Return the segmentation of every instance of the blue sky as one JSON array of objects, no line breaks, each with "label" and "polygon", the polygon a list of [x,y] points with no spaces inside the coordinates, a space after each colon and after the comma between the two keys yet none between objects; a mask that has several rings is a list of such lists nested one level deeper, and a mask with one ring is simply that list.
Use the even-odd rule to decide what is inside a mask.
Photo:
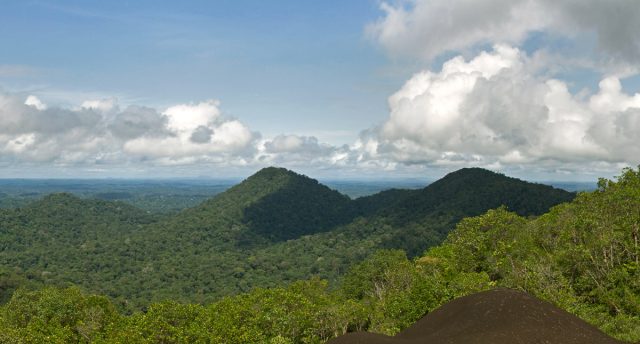
[{"label": "blue sky", "polygon": [[384,54],[363,35],[364,25],[380,14],[376,1],[359,0],[329,4],[324,2],[279,1],[275,3],[256,1],[192,1],[188,2],[156,1],[106,2],[102,1],[16,2],[5,5],[0,15],[0,42],[10,47],[2,57],[2,64],[26,65],[35,68],[33,77],[5,82],[17,89],[39,91],[43,99],[68,106],[88,95],[118,96],[121,102],[163,107],[178,103],[193,102],[214,98],[221,100],[225,112],[238,117],[267,134],[303,132],[323,136],[337,144],[355,140],[363,122],[381,122],[386,116],[386,98],[408,76],[385,72],[388,62]]},{"label": "blue sky", "polygon": [[480,166],[531,179],[586,180],[616,175],[623,167],[639,164],[640,110],[640,38],[640,6],[632,0],[602,1],[498,0],[464,1],[424,0],[392,1],[356,0],[352,1],[5,1],[0,6],[0,177],[77,177],[202,176],[223,177],[247,174],[265,165],[280,165],[318,177],[372,178],[435,177],[459,167]]}]

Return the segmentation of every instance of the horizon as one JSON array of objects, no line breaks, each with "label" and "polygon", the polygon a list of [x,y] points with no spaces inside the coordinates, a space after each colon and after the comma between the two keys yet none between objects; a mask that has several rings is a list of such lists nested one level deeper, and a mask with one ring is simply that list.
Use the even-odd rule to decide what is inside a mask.
[{"label": "horizon", "polygon": [[498,171],[494,171],[479,167],[465,167],[460,169],[449,171],[438,177],[400,177],[396,176],[386,177],[379,177],[359,178],[350,176],[341,178],[339,177],[318,177],[282,167],[276,166],[268,166],[255,171],[249,175],[232,177],[197,176],[189,177],[95,177],[29,178],[8,178],[0,177],[0,186],[6,182],[39,182],[43,183],[50,182],[54,183],[75,182],[97,182],[101,183],[116,182],[159,183],[190,183],[208,185],[216,185],[213,183],[219,183],[223,185],[236,185],[264,169],[269,168],[283,168],[288,171],[296,173],[315,180],[332,188],[330,184],[338,184],[343,183],[347,185],[361,184],[366,185],[387,184],[393,187],[407,187],[414,188],[427,186],[451,173],[464,169],[473,168],[478,168],[528,182],[549,185],[559,188],[565,187],[566,190],[571,191],[592,189],[590,188],[584,188],[588,185],[596,187],[598,180],[577,180],[573,179],[543,180],[530,179],[513,176]]},{"label": "horizon", "polygon": [[459,168],[477,166],[525,180],[590,182],[619,175],[624,167],[640,166],[640,7],[631,0],[613,2],[491,1],[470,2],[370,0],[305,3],[287,0],[272,4],[243,1],[216,1],[152,2],[55,0],[4,3],[0,12],[0,45],[10,48],[0,57],[0,178],[72,179],[223,178],[247,176],[265,166],[278,165],[320,179],[435,179]]}]

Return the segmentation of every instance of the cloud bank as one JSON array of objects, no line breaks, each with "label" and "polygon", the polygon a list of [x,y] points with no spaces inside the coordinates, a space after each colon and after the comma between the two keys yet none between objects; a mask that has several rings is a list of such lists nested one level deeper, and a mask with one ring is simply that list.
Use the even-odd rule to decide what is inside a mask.
[{"label": "cloud bank", "polygon": [[[391,55],[417,59],[429,67],[415,73],[388,99],[388,118],[381,123],[363,123],[363,130],[356,141],[339,146],[320,142],[316,137],[282,133],[273,137],[266,137],[240,120],[225,116],[217,99],[157,109],[140,105],[121,106],[115,98],[85,100],[74,108],[51,107],[36,96],[0,92],[0,165],[40,164],[46,166],[112,167],[117,166],[242,166],[254,169],[268,164],[307,169],[347,169],[353,171],[405,170],[418,171],[435,167],[450,168],[477,166],[499,169],[513,168],[576,172],[597,171],[618,172],[621,166],[638,164],[640,153],[640,94],[625,90],[620,79],[637,75],[640,58],[640,9],[636,0],[601,1],[597,0],[460,0],[400,0],[381,4],[383,16],[366,27],[366,33]],[[595,90],[571,91],[577,81],[557,72],[577,67],[599,75],[600,81]],[[27,67],[0,65],[0,76],[28,73]],[[552,44],[559,41],[563,44],[580,46],[587,54],[578,57]],[[537,35],[549,38],[533,45],[527,42]],[[434,67],[435,60],[444,62]]]},{"label": "cloud bank", "polygon": [[61,164],[78,164],[82,165],[141,162],[145,161],[162,164],[192,163],[214,159],[240,159],[244,156],[252,154],[254,142],[259,138],[259,134],[250,131],[248,127],[236,119],[227,118],[221,115],[218,102],[213,100],[194,104],[182,104],[170,107],[162,111],[147,107],[134,105],[121,109],[115,99],[92,100],[83,102],[78,108],[72,109],[49,107],[33,95],[24,98],[15,94],[1,93],[0,98],[0,157],[4,160]]},{"label": "cloud bank", "polygon": [[[638,164],[640,141],[640,95],[627,93],[621,85],[621,78],[638,75],[640,58],[640,7],[635,0],[608,1],[588,0],[573,1],[531,0],[468,0],[456,1],[434,0],[410,0],[381,3],[383,16],[366,28],[366,33],[392,56],[420,60],[428,64],[444,59],[441,68],[430,68],[417,72],[395,93],[388,98],[389,117],[383,124],[364,131],[354,146],[359,152],[358,159],[383,161],[405,165],[442,166],[462,166],[477,165],[502,169],[506,167],[561,169],[579,173],[589,170],[617,170],[621,166]],[[601,76],[597,90],[570,91],[578,79],[563,79],[562,73],[581,68]]]},{"label": "cloud bank", "polygon": [[404,84],[402,88],[389,98],[390,117],[379,128],[363,133],[358,146],[369,159],[383,159],[411,164],[472,164],[501,166],[517,164],[534,165],[577,166],[592,163],[616,164],[636,161],[640,150],[640,94],[631,95],[623,92],[619,79],[613,76],[607,77],[600,82],[598,91],[591,95],[575,95],[570,93],[567,83],[561,80],[540,76],[533,61],[519,49],[504,45],[497,45],[490,51],[483,52],[467,62],[460,56],[447,60],[439,72],[423,71],[416,74]]},{"label": "cloud bank", "polygon": [[320,142],[313,136],[286,135],[264,138],[239,120],[224,116],[216,100],[171,106],[161,111],[148,107],[131,105],[121,109],[115,99],[87,101],[75,109],[49,107],[33,95],[25,97],[5,93],[0,95],[0,155],[3,160],[61,164],[96,165],[135,163],[160,166],[205,163],[250,166],[272,165],[301,166],[308,168],[393,169],[411,165],[434,166],[482,166],[500,169],[506,166],[541,166],[551,169],[560,167],[576,171],[591,168],[618,170],[621,165],[634,163],[640,155],[640,94],[625,93],[617,76],[603,77],[596,92],[571,94],[567,82],[540,74],[540,64],[518,48],[507,45],[496,45],[470,59],[457,56],[445,62],[439,71],[424,70],[415,74],[388,99],[389,118],[378,126],[364,130],[357,141],[349,145],[335,146]]},{"label": "cloud bank", "polygon": [[300,166],[322,168],[346,163],[351,151],[348,146],[337,147],[320,142],[314,136],[281,135],[268,139],[239,120],[223,115],[218,100],[210,100],[197,103],[173,105],[163,110],[137,105],[121,108],[116,98],[88,100],[75,108],[50,107],[34,95],[23,96],[4,92],[0,94],[0,164],[39,164],[43,166],[100,167],[106,170],[128,165],[154,167],[208,165],[217,167],[279,165]]}]

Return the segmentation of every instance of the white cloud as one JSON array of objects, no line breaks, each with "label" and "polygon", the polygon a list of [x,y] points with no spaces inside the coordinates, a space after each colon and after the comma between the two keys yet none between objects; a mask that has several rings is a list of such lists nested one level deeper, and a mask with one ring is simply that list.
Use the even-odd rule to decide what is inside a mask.
[{"label": "white cloud", "polygon": [[621,164],[636,164],[640,155],[640,94],[630,95],[623,92],[619,79],[612,76],[602,81],[598,92],[584,98],[570,93],[565,82],[540,76],[530,58],[518,49],[498,44],[491,52],[483,52],[469,61],[456,57],[446,62],[439,72],[425,71],[415,74],[402,88],[389,98],[390,117],[381,127],[364,132],[355,146],[361,160],[386,160],[395,162],[443,165],[449,164],[502,166],[522,164],[537,164],[554,168],[588,163]]},{"label": "white cloud", "polygon": [[254,139],[254,134],[250,132],[249,128],[237,120],[230,121],[226,121],[219,125],[211,127],[213,132],[211,138],[212,144],[235,150],[245,147]]},{"label": "white cloud", "polygon": [[465,49],[476,44],[498,42],[521,42],[529,31],[544,27],[550,15],[541,15],[541,6],[535,2],[523,0],[465,0],[457,1],[435,0],[416,0],[414,1],[403,1],[395,6],[388,3],[382,3],[381,8],[385,13],[384,17],[368,27],[368,32],[393,54],[404,54],[417,55],[430,59],[444,52]]},{"label": "white cloud", "polygon": [[133,104],[122,109],[115,98],[85,101],[77,108],[48,107],[35,96],[26,97],[0,92],[0,162],[86,167],[99,166],[165,166],[170,169],[179,166],[242,166],[252,169],[267,165],[280,165],[303,170],[335,168],[351,171],[415,171],[436,167],[449,169],[471,165],[501,169],[526,166],[544,171],[589,169],[618,171],[621,165],[635,164],[640,154],[640,94],[626,94],[617,76],[604,77],[598,90],[592,93],[571,94],[565,81],[546,77],[538,60],[509,45],[498,45],[468,60],[459,56],[446,61],[439,71],[425,70],[417,73],[389,98],[390,117],[378,126],[363,131],[353,145],[336,146],[320,142],[315,136],[281,135],[264,139],[239,120],[225,117],[215,100],[171,106],[163,111]]},{"label": "white cloud", "polygon": [[330,146],[320,144],[316,137],[310,136],[286,135],[279,135],[271,140],[264,143],[265,151],[269,153],[293,153],[312,154],[314,155],[332,150]]},{"label": "white cloud", "polygon": [[199,126],[207,126],[214,123],[220,115],[219,105],[219,101],[215,100],[211,100],[195,104],[182,104],[170,107],[163,112],[169,118],[169,126],[172,130],[181,131],[189,131],[194,130]]},{"label": "white cloud", "polygon": [[128,153],[141,156],[173,158],[178,159],[186,156],[195,157],[199,156],[206,160],[209,155],[222,153],[245,154],[252,149],[252,143],[260,135],[251,132],[249,128],[237,120],[224,119],[218,107],[219,102],[211,100],[196,104],[183,104],[170,107],[161,115],[166,119],[167,134],[155,137],[145,136],[138,137],[125,143],[124,150]]},{"label": "white cloud", "polygon": [[72,109],[48,107],[35,96],[22,97],[14,94],[0,93],[0,160],[22,163],[36,162],[63,165],[121,164],[141,162],[166,164],[173,163],[193,163],[201,161],[216,161],[221,157],[232,160],[246,155],[255,150],[255,141],[259,136],[238,120],[222,117],[216,100],[194,104],[184,104],[171,107],[162,113],[152,108],[132,105],[121,110],[115,98],[109,99],[85,101],[80,107]]},{"label": "white cloud", "polygon": [[[416,57],[428,62],[453,53],[472,57],[466,61],[461,55],[445,62],[440,71],[424,70],[413,75],[389,100],[390,117],[378,127],[363,131],[353,148],[361,162],[382,161],[428,166],[457,166],[480,165],[498,169],[516,166],[554,170],[617,169],[621,166],[637,164],[640,151],[640,94],[626,94],[619,79],[637,75],[640,56],[640,7],[635,0],[604,1],[594,0],[466,0],[456,1],[434,0],[400,0],[380,4],[385,15],[367,27],[367,33],[393,56]],[[595,93],[577,77],[563,80],[557,76],[581,69],[603,77]],[[532,52],[529,57],[521,47],[535,33],[545,38],[526,47]],[[576,95],[569,90],[575,83],[584,88]],[[562,47],[547,45],[545,39],[562,42]],[[493,50],[474,54],[479,49],[493,44]]]},{"label": "white cloud", "polygon": [[438,0],[397,1],[395,5],[384,2],[381,7],[385,15],[367,28],[368,33],[393,55],[419,56],[429,60],[445,52],[459,52],[480,44],[504,43],[519,45],[533,32],[545,32],[566,37],[595,36],[599,50],[613,58],[632,63],[640,61],[640,38],[637,34],[640,30],[640,8],[636,0],[603,1],[599,0],[568,0],[564,1],[550,0],[462,0],[458,1]]},{"label": "white cloud", "polygon": [[325,168],[331,166],[354,166],[354,151],[347,145],[339,146],[335,146],[320,142],[316,137],[312,136],[286,135],[279,135],[271,139],[262,140],[258,146],[258,152],[254,160],[263,165],[268,164],[307,168],[312,166],[318,168]]},{"label": "white cloud", "polygon": [[130,105],[122,110],[116,98],[108,98],[83,101],[79,107],[68,109],[56,107],[48,107],[35,96],[24,98],[16,94],[0,93],[0,162],[10,162],[14,165],[37,164],[52,166],[83,166],[87,168],[98,166],[107,172],[110,167],[127,166],[161,166],[177,168],[181,166],[244,166],[285,165],[296,167],[314,166],[320,168],[350,164],[352,152],[348,146],[337,147],[319,142],[314,136],[279,135],[271,139],[261,139],[261,134],[252,130],[239,120],[225,117],[220,110],[218,101],[212,100],[196,103],[175,105],[161,111],[149,107]]},{"label": "white cloud", "polygon": [[146,107],[132,105],[122,110],[110,115],[109,111],[114,107],[101,108],[108,111],[103,112],[103,121],[110,133],[114,136],[124,141],[144,137],[163,137],[169,134],[167,127],[167,118],[154,109]]},{"label": "white cloud", "polygon": [[37,109],[38,110],[44,110],[47,108],[46,104],[45,104],[38,98],[35,96],[31,95],[29,96],[28,96],[24,103],[26,105],[31,106]]}]

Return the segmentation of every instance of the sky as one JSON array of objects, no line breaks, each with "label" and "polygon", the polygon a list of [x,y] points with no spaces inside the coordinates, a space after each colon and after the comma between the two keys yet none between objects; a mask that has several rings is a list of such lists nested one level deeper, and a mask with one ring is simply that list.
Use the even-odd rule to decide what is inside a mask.
[{"label": "sky", "polygon": [[531,180],[586,181],[618,175],[623,168],[640,164],[640,4],[635,0],[476,0],[230,1],[6,1],[0,2],[0,178],[243,177],[265,166],[283,166],[314,177],[344,179],[435,178],[458,168],[476,166]]}]

